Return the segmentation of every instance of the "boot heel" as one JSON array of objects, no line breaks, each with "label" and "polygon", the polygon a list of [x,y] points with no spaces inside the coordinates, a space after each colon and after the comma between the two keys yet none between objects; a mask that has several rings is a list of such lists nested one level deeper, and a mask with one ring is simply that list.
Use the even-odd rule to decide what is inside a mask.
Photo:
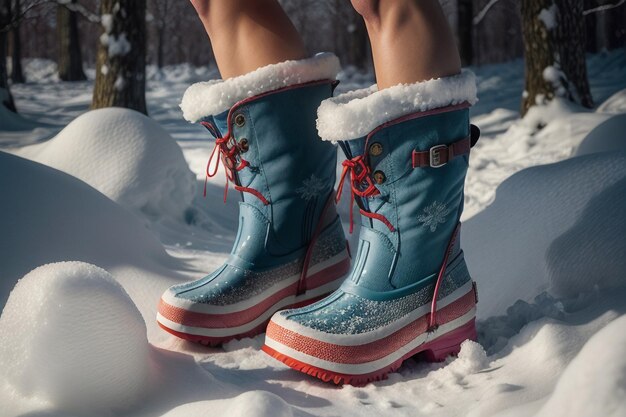
[{"label": "boot heel", "polygon": [[423,350],[418,354],[418,358],[430,362],[442,362],[449,356],[457,356],[460,351],[462,343],[466,340],[471,340],[475,341],[477,338],[475,323],[475,319],[473,319],[464,325],[425,344]]}]

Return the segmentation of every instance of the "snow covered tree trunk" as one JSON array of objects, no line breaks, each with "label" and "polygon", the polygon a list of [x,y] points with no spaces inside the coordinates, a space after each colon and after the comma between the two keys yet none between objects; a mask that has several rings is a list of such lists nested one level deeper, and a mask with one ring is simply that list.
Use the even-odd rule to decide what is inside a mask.
[{"label": "snow covered tree trunk", "polygon": [[473,61],[473,0],[457,0],[458,19],[457,24],[457,32],[459,51],[463,66],[471,65]]},{"label": "snow covered tree trunk", "polygon": [[96,77],[92,105],[94,109],[106,107],[126,107],[147,114],[145,98],[145,81],[146,39],[145,22],[146,0],[101,0],[101,21],[104,31],[100,38],[96,69]]},{"label": "snow covered tree trunk", "polygon": [[[82,59],[77,22],[77,13],[61,3],[57,6],[57,23],[58,45],[58,68],[59,78],[64,81],[80,81],[86,79],[83,69]],[[70,3],[75,4],[77,0],[71,0]]]},{"label": "snow covered tree trunk", "polygon": [[521,9],[525,55],[525,88],[521,109],[523,116],[531,106],[548,102],[556,97],[561,97],[588,107],[593,106],[587,75],[585,56],[585,32],[583,14],[583,2],[578,0],[522,0]]},{"label": "snow covered tree trunk", "polygon": [[12,111],[16,113],[16,109],[14,101],[10,91],[6,61],[7,55],[7,41],[8,43],[7,31],[2,29],[8,27],[11,23],[11,0],[0,0],[0,104]]},{"label": "snow covered tree trunk", "polygon": [[[20,25],[18,21],[15,25],[12,31],[12,64],[11,79],[13,83],[24,83],[25,79],[22,68],[21,59],[21,48]],[[15,16],[19,16],[21,12],[20,0],[14,0],[13,12]]]}]

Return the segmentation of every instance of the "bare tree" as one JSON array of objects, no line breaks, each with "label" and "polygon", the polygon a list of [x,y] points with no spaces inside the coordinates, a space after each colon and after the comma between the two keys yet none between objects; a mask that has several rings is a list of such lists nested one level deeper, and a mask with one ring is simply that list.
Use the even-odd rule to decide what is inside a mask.
[{"label": "bare tree", "polygon": [[83,69],[82,56],[79,37],[77,21],[77,12],[69,7],[76,4],[76,0],[70,0],[67,5],[63,2],[59,2],[57,9],[57,25],[58,47],[58,68],[59,78],[64,81],[80,81],[86,79]]},{"label": "bare tree", "polygon": [[578,0],[522,0],[521,8],[525,55],[525,91],[523,97],[521,112],[525,114],[532,105],[549,101],[556,97],[561,97],[588,107],[593,106],[587,75],[585,52],[583,9],[583,3]]},{"label": "bare tree", "polygon": [[463,65],[471,65],[473,62],[473,5],[473,0],[457,0],[457,33],[458,43],[461,60]]},{"label": "bare tree", "polygon": [[113,106],[130,108],[147,114],[145,95],[145,77],[146,33],[145,28],[146,0],[101,0],[101,23],[104,30],[100,38],[96,69],[96,78],[92,103],[94,109]]},{"label": "bare tree", "polygon": [[8,75],[6,63],[7,53],[7,44],[8,40],[7,33],[12,21],[11,4],[11,0],[0,0],[0,104],[12,111],[16,113],[16,108],[10,89],[8,79]]},{"label": "bare tree", "polygon": [[[20,25],[20,21],[17,21],[14,26],[12,32],[12,56],[11,65],[12,69],[11,74],[11,79],[13,83],[25,83],[25,78],[23,74],[21,58],[21,46]],[[21,7],[20,0],[14,0],[13,14],[16,16],[20,16],[21,12]]]},{"label": "bare tree", "polygon": [[149,5],[151,11],[154,17],[156,40],[156,55],[157,65],[160,70],[164,65],[164,57],[166,33],[170,27],[169,23],[173,21],[170,15],[171,4],[171,0],[150,0]]}]

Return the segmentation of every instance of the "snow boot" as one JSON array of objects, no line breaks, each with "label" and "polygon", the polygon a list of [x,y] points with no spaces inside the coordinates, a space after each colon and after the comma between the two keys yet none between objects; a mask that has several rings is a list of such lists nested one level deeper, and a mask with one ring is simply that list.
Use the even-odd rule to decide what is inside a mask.
[{"label": "snow boot", "polygon": [[447,355],[458,353],[462,341],[476,338],[475,321],[476,291],[460,249],[459,224],[463,203],[463,190],[470,148],[478,138],[479,130],[469,124],[469,106],[476,101],[475,77],[470,71],[458,75],[376,91],[375,87],[348,93],[324,101],[318,111],[318,129],[323,139],[338,142],[347,157],[338,191],[339,196],[344,181],[349,182],[351,198],[356,199],[361,215],[360,239],[350,275],[338,290],[328,297],[306,307],[281,311],[273,316],[267,328],[264,351],[295,369],[336,384],[360,385],[384,378],[399,367],[405,359],[421,352],[428,360],[443,360]]},{"label": "snow boot", "polygon": [[185,93],[181,104],[186,120],[203,124],[216,138],[215,147],[207,168],[207,177],[215,175],[221,160],[225,167],[227,180],[225,194],[230,181],[242,196],[239,208],[239,228],[232,252],[226,262],[210,275],[196,281],[171,287],[163,294],[158,307],[157,322],[163,329],[181,338],[210,345],[217,345],[233,339],[253,336],[263,332],[273,313],[284,307],[307,305],[336,290],[349,270],[350,260],[342,227],[335,208],[334,191],[337,152],[336,147],[319,139],[315,126],[316,111],[321,101],[331,96],[339,66],[338,58],[331,54],[318,54],[313,58],[270,65],[235,78],[192,85]]}]

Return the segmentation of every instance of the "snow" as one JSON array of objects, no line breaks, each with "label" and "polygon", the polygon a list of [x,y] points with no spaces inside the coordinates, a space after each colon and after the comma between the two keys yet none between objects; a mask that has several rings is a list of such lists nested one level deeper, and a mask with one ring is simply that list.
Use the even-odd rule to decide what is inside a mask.
[{"label": "snow", "polygon": [[113,16],[110,14],[102,14],[101,19],[101,24],[103,27],[105,31],[105,33],[109,34],[112,30],[113,26]]},{"label": "snow", "polygon": [[[623,353],[626,351],[626,316],[622,316],[599,331],[587,342],[577,356],[564,371],[551,397],[536,417],[544,417],[558,415],[566,415],[572,417],[598,416],[615,417],[626,415],[626,359]],[[598,366],[599,357],[604,362],[612,365],[608,367]]]},{"label": "snow", "polygon": [[123,75],[121,74],[119,74],[114,84],[114,88],[118,91],[122,91],[124,88],[126,84],[126,82]]},{"label": "snow", "polygon": [[194,175],[189,169],[180,149],[172,138],[160,125],[139,112],[120,108],[109,108],[86,112],[73,121],[52,139],[43,143],[23,148],[15,153],[65,172],[82,180],[124,207],[153,217],[168,216],[182,220],[186,211],[191,205],[196,187]]},{"label": "snow", "polygon": [[[594,128],[585,138],[576,149],[576,155],[583,155],[598,152],[610,152],[623,150],[626,145],[626,137],[623,132],[626,132],[626,114],[623,113],[614,115]],[[626,102],[623,107],[626,108]]]},{"label": "snow", "polygon": [[[202,347],[168,336],[155,325],[156,301],[167,286],[203,276],[227,258],[236,230],[237,202],[233,192],[226,205],[222,205],[223,173],[208,185],[208,198],[201,198],[205,166],[213,143],[203,128],[184,122],[177,105],[188,83],[213,77],[216,68],[193,68],[188,65],[147,70],[149,119],[126,110],[112,109],[87,112],[91,97],[91,82],[65,83],[54,80],[51,62],[30,61],[29,84],[12,86],[22,118],[33,122],[31,130],[0,132],[0,148],[20,156],[0,152],[0,305],[4,305],[10,290],[16,287],[0,318],[0,415],[90,416],[107,413],[114,397],[134,408],[110,411],[110,415],[175,417],[192,415],[275,416],[503,416],[592,415],[622,416],[624,412],[626,269],[624,262],[626,226],[626,153],[623,146],[626,80],[626,55],[619,51],[588,57],[590,84],[598,107],[594,112],[556,99],[520,119],[517,112],[523,87],[523,67],[520,61],[475,69],[480,100],[471,110],[474,123],[480,126],[483,134],[470,159],[462,239],[470,271],[478,283],[478,343],[465,342],[458,357],[437,365],[410,360],[387,380],[362,387],[333,387],[286,368],[259,351],[264,336],[229,343],[221,349]],[[171,182],[184,189],[192,170],[192,198],[171,211],[165,200],[174,200],[165,175],[159,178],[162,162],[149,163],[155,158],[188,174]],[[339,92],[372,85],[372,75],[346,67],[339,75]],[[55,355],[70,373],[81,367],[84,371],[70,381],[82,385],[71,392],[45,355]],[[102,191],[111,183],[116,191],[136,185],[149,206]],[[107,375],[116,374],[122,387],[143,373],[149,382],[140,379],[122,393]],[[101,351],[110,342],[135,344],[135,349]],[[14,382],[17,368],[38,383]],[[18,313],[24,328],[6,329]],[[107,363],[112,372],[100,378],[92,377]],[[347,224],[347,197],[338,209]],[[123,169],[127,166],[136,166],[136,178]],[[84,387],[96,395],[75,396]],[[79,261],[91,264],[50,264],[64,261]],[[104,310],[112,320],[98,320]]]},{"label": "snow", "polygon": [[0,333],[12,337],[3,337],[0,343],[0,362],[4,383],[10,385],[16,394],[25,397],[37,396],[56,408],[75,413],[119,412],[138,405],[148,384],[149,368],[149,347],[146,335],[146,326],[138,310],[122,287],[103,269],[82,262],[62,262],[42,266],[30,272],[19,281],[12,292],[0,318]]},{"label": "snow", "polygon": [[131,45],[127,38],[126,33],[122,33],[117,36],[104,34],[101,40],[104,44],[108,46],[108,55],[109,59],[116,56],[122,56],[128,54],[131,50]]},{"label": "snow", "polygon": [[2,103],[8,102],[9,97],[6,89],[0,87],[0,130],[5,131],[24,131],[33,129],[37,124],[26,119],[17,113],[11,111]]},{"label": "snow", "polygon": [[617,113],[615,114],[623,113],[626,108],[626,90],[620,90],[613,95],[598,107],[597,111],[603,113]]},{"label": "snow", "polygon": [[558,7],[554,2],[549,8],[541,10],[538,16],[539,20],[541,20],[544,25],[548,31],[550,31],[556,28],[558,23],[557,24]]}]

